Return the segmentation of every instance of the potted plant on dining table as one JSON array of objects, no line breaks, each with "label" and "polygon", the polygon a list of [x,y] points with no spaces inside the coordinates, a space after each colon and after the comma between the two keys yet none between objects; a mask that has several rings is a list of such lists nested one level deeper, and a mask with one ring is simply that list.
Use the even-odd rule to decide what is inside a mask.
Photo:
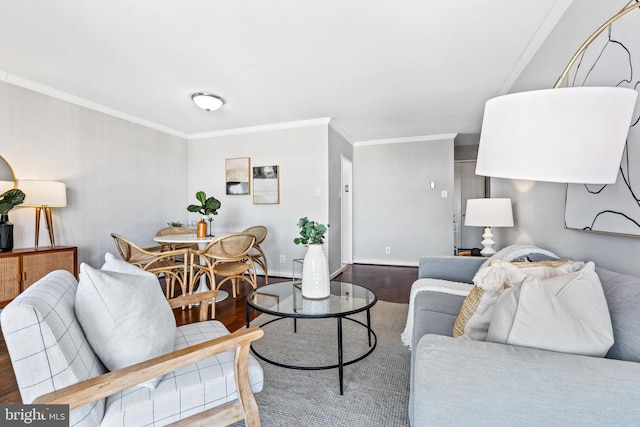
[{"label": "potted plant on dining table", "polygon": [[207,197],[205,191],[198,191],[196,194],[196,198],[200,203],[200,205],[191,204],[187,208],[188,211],[194,213],[199,213],[203,216],[197,226],[197,237],[207,237],[207,225],[204,216],[209,216],[209,222],[210,220],[209,228],[211,228],[211,221],[213,220],[210,215],[217,215],[222,203],[213,196]]}]

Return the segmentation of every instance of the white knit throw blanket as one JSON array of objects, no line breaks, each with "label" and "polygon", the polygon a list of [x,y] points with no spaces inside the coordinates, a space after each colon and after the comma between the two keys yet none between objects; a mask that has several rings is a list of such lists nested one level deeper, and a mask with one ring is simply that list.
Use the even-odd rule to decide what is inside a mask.
[{"label": "white knit throw blanket", "polygon": [[436,279],[423,278],[414,282],[411,289],[408,314],[405,329],[401,336],[403,343],[411,349],[411,346],[414,311],[414,300],[416,295],[420,292],[427,291],[445,293],[462,296],[467,296],[473,286],[472,284]]}]

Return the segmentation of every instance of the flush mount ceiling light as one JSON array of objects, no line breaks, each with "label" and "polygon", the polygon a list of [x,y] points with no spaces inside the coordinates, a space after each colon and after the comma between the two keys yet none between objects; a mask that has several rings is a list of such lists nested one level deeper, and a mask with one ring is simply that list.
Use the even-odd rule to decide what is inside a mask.
[{"label": "flush mount ceiling light", "polygon": [[216,95],[210,93],[204,92],[199,92],[191,95],[193,102],[199,107],[204,110],[208,112],[214,111],[218,109],[225,103],[224,99]]}]

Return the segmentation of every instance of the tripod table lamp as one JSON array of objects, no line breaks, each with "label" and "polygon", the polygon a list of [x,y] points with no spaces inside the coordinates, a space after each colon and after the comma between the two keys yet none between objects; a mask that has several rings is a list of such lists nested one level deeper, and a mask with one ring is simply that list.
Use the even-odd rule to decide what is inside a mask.
[{"label": "tripod table lamp", "polygon": [[41,212],[44,209],[51,247],[55,248],[55,240],[51,208],[58,207],[66,207],[67,203],[66,192],[66,184],[61,182],[37,180],[19,180],[18,186],[25,194],[25,199],[22,206],[36,208],[35,225],[35,249],[38,249]]},{"label": "tripod table lamp", "polygon": [[512,210],[511,199],[507,198],[483,198],[479,199],[468,199],[467,202],[465,216],[465,226],[480,226],[485,227],[482,242],[483,248],[480,252],[482,256],[489,257],[497,252],[492,248],[495,244],[491,231],[491,227],[512,227],[514,224]]}]

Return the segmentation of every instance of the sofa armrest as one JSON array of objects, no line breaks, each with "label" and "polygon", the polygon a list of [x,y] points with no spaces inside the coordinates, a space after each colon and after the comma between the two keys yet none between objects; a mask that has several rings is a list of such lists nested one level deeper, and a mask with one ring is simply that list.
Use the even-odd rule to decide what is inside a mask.
[{"label": "sofa armrest", "polygon": [[455,282],[472,283],[472,280],[479,267],[488,259],[483,257],[457,256],[429,256],[420,258],[419,265],[418,278],[429,278],[453,281]]},{"label": "sofa armrest", "polygon": [[425,425],[456,426],[469,424],[498,426],[553,425],[636,425],[640,417],[640,363],[630,362],[553,352],[535,349],[431,335],[426,335],[420,341],[416,349],[415,369],[412,373],[410,416],[414,427]]}]

